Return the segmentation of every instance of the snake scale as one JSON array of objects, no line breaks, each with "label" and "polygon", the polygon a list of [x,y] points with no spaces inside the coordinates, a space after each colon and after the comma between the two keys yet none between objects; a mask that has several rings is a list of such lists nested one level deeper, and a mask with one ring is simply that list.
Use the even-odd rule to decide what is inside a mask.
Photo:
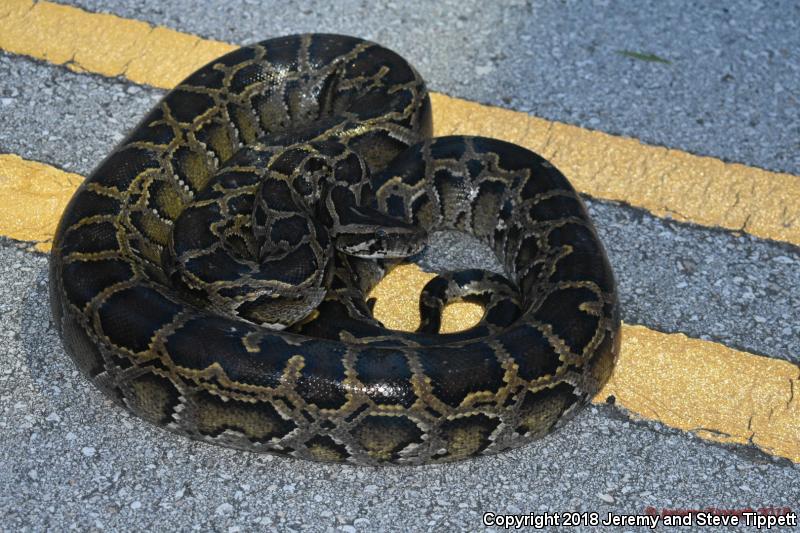
[{"label": "snake scale", "polygon": [[[612,269],[580,198],[560,172],[537,154],[502,141],[478,137],[432,137],[431,103],[423,80],[402,57],[376,44],[355,38],[322,33],[276,38],[233,51],[197,71],[164,97],[78,189],[62,216],[53,244],[50,266],[52,314],[68,354],[95,385],[124,408],[158,426],[198,440],[234,448],[314,460],[371,465],[444,462],[511,449],[549,433],[595,393],[607,379],[618,351],[620,321]],[[505,276],[472,269],[441,274],[430,282],[421,295],[422,324],[417,332],[390,331],[374,318],[365,295],[390,267],[423,248],[430,233],[442,230],[464,231],[491,247],[505,269]],[[441,308],[459,298],[484,305],[484,319],[466,331],[439,335]]]}]

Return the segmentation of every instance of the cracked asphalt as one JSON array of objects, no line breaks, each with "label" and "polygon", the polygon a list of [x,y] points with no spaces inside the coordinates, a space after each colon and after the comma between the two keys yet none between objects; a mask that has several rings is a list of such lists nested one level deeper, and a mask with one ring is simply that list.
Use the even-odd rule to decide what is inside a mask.
[{"label": "cracked asphalt", "polygon": [[[789,507],[800,513],[800,467],[747,448],[714,444],[659,424],[634,420],[612,405],[590,406],[553,436],[514,452],[453,465],[376,469],[314,464],[223,449],[182,439],[127,415],[90,386],[63,351],[49,318],[46,257],[24,244],[0,238],[0,531],[82,530],[351,531],[478,530],[483,512],[511,513],[580,511],[642,513],[647,509]],[[665,146],[800,175],[800,118],[797,85],[800,74],[800,6],[795,2],[729,2],[724,4],[661,2],[425,2],[297,2],[287,5],[235,0],[198,9],[193,1],[82,0],[69,3],[241,44],[295,31],[336,31],[378,40],[405,55],[437,91]],[[666,332],[679,332],[771,357],[800,362],[800,250],[793,246],[657,218],[631,207],[587,200],[617,274],[624,320]],[[119,80],[72,72],[23,57],[0,53],[0,150],[86,175],[164,92]],[[442,237],[422,260],[434,269],[487,259],[457,239]],[[624,52],[653,55],[657,58],[637,59]]]}]

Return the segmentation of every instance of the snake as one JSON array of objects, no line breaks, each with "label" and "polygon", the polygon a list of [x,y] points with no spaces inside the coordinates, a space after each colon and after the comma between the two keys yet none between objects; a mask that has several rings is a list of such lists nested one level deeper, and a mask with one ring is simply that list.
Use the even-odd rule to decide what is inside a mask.
[{"label": "snake", "polygon": [[[560,171],[539,155],[509,142],[477,136],[433,137],[430,95],[420,74],[397,53],[367,40],[334,34],[303,34],[276,38],[236,49],[200,68],[164,96],[79,187],[64,210],[53,239],[49,267],[51,312],[66,351],[89,381],[121,407],[156,426],[199,441],[247,451],[318,461],[364,465],[441,463],[494,454],[522,446],[563,426],[608,380],[619,351],[619,306],[612,268],[583,201]],[[421,325],[416,331],[392,331],[375,318],[369,292],[394,265],[414,260],[435,231],[463,232],[491,248],[503,268],[503,274],[473,268],[437,274],[420,295]],[[456,301],[474,301],[484,308],[482,320],[464,331],[441,333],[442,309]]]}]

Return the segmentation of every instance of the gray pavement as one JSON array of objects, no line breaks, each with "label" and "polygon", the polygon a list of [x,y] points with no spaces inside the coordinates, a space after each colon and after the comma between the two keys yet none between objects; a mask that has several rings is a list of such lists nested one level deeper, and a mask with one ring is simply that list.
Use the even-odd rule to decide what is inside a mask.
[{"label": "gray pavement", "polygon": [[[646,507],[676,508],[788,506],[800,512],[800,466],[772,459],[749,448],[717,446],[658,424],[634,422],[613,406],[590,407],[554,436],[509,454],[447,466],[374,469],[312,464],[227,450],[173,436],[131,417],[105,400],[75,369],[48,321],[46,256],[28,251],[26,244],[0,239],[0,516],[0,530],[264,530],[479,530],[482,512],[606,511],[642,513]],[[73,2],[94,9],[101,5],[121,14],[237,43],[298,31],[332,31],[355,34],[383,42],[409,57],[436,90],[656,143],[763,167],[800,173],[798,102],[790,90],[800,68],[797,3],[726,2],[726,9],[666,3],[549,3],[528,8],[522,4],[385,2],[378,6],[296,2],[294,7],[270,8],[239,0],[200,10],[183,1],[130,0],[113,2]],[[605,202],[588,201],[618,276],[625,320],[663,331],[680,331],[774,357],[800,360],[800,250],[795,247],[659,219],[634,209]],[[0,53],[0,150],[86,174],[157,99],[162,92]],[[474,260],[463,243],[443,236],[425,258],[430,266],[443,267]],[[654,53],[672,61],[668,64],[624,57],[618,50]]]}]

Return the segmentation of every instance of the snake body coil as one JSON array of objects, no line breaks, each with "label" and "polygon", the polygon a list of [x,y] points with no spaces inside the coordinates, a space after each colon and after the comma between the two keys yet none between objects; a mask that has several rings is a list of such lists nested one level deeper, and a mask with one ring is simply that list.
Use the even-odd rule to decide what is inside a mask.
[{"label": "snake body coil", "polygon": [[[516,145],[479,137],[431,138],[430,102],[423,80],[399,55],[372,43],[344,36],[312,34],[270,40],[229,53],[197,71],[164,98],[79,188],[63,215],[54,240],[50,276],[52,314],[67,351],[92,382],[122,406],[154,424],[195,439],[256,452],[273,452],[306,459],[364,464],[441,462],[503,451],[547,434],[602,386],[617,354],[619,319],[613,274],[581,201],[565,178],[544,159]],[[423,323],[415,334],[386,329],[374,319],[364,296],[392,261],[418,252],[430,231],[457,230],[473,235],[492,248],[505,269],[505,277],[472,269],[438,276],[426,287],[421,300]],[[480,324],[461,333],[437,334],[441,307],[458,298],[477,300],[487,309]]]}]

